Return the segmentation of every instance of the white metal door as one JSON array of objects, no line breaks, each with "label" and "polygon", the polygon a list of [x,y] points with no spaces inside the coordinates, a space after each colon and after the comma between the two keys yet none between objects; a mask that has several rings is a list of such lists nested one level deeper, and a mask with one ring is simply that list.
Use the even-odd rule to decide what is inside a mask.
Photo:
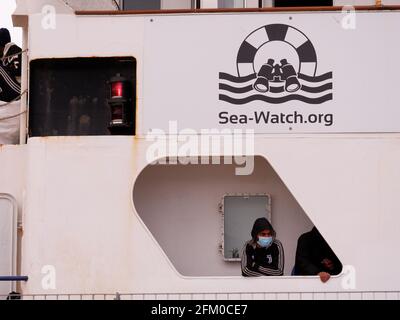
[{"label": "white metal door", "polygon": [[[0,276],[11,276],[16,274],[16,247],[17,225],[17,208],[15,199],[8,195],[0,193]],[[15,289],[14,284],[9,282],[0,282],[0,296],[7,295]]]}]

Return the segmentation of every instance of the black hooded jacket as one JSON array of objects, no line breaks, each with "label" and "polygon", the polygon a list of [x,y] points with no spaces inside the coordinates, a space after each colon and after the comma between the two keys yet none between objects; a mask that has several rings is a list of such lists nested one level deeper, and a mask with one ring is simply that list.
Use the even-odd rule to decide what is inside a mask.
[{"label": "black hooded jacket", "polygon": [[11,38],[9,30],[5,28],[0,28],[0,46],[3,50],[0,54],[0,101],[10,102],[19,98],[21,90],[20,85],[19,78],[21,75],[21,50],[18,46],[11,42]]},{"label": "black hooded jacket", "polygon": [[16,78],[9,74],[5,68],[0,64],[0,101],[9,102],[10,102],[19,98],[21,93],[21,88],[19,83]]},{"label": "black hooded jacket", "polygon": [[[332,275],[338,275],[342,270],[342,264],[317,229],[314,227],[311,231],[304,234],[299,237],[296,252],[295,275],[316,275],[321,272],[327,272]],[[328,269],[321,263],[325,259],[330,259],[333,263],[333,270]]]},{"label": "black hooded jacket", "polygon": [[6,44],[4,49],[2,61],[3,62],[3,66],[9,74],[13,77],[17,79],[21,77],[22,57],[21,53],[22,49],[14,43],[11,42]]},{"label": "black hooded jacket", "polygon": [[[282,276],[284,268],[284,254],[283,247],[280,241],[276,239],[276,234],[272,226],[266,218],[260,218],[255,221],[251,234],[253,239],[245,243],[242,253],[242,275],[246,277],[261,276]],[[264,230],[270,230],[274,241],[268,248],[262,248],[257,245],[257,234]]]},{"label": "black hooded jacket", "polygon": [[21,90],[20,85],[19,79],[21,75],[21,50],[18,46],[11,42],[10,32],[4,28],[0,28],[0,47],[3,48],[2,52],[0,55],[0,101],[10,102],[19,98]]}]

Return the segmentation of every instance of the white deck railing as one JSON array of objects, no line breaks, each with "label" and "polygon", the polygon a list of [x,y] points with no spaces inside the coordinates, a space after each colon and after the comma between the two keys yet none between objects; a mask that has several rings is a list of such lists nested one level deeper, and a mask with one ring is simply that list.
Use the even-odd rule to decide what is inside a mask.
[{"label": "white deck railing", "polygon": [[[148,293],[144,294],[59,294],[42,294],[22,295],[19,297],[23,300],[400,300],[400,291],[376,291],[372,292],[362,291],[351,291],[347,292],[301,292],[279,293],[178,293],[156,293],[152,294]],[[5,300],[8,296],[0,296],[0,300]]]}]

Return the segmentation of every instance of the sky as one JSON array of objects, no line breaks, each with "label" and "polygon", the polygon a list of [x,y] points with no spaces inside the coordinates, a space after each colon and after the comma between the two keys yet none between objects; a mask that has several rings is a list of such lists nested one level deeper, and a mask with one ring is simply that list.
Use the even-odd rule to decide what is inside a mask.
[{"label": "sky", "polygon": [[22,45],[22,29],[20,28],[14,28],[12,22],[11,16],[14,11],[16,6],[15,1],[16,0],[0,0],[0,28],[4,27],[10,30],[12,41],[13,42],[20,46]]}]

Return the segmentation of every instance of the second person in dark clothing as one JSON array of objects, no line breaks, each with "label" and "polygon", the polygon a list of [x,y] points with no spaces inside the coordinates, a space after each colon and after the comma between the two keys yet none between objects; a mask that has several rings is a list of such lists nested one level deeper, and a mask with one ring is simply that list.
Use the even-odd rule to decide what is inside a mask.
[{"label": "second person in dark clothing", "polygon": [[246,243],[243,249],[242,256],[242,275],[246,277],[261,276],[282,276],[284,269],[284,252],[283,247],[280,241],[276,239],[276,234],[272,226],[266,218],[260,218],[255,221],[251,234],[252,239],[247,242]]},{"label": "second person in dark clothing", "polygon": [[294,272],[295,275],[318,275],[322,282],[327,282],[331,275],[338,275],[342,270],[342,264],[317,229],[314,227],[311,231],[304,234],[299,237],[296,253],[296,260]]}]

